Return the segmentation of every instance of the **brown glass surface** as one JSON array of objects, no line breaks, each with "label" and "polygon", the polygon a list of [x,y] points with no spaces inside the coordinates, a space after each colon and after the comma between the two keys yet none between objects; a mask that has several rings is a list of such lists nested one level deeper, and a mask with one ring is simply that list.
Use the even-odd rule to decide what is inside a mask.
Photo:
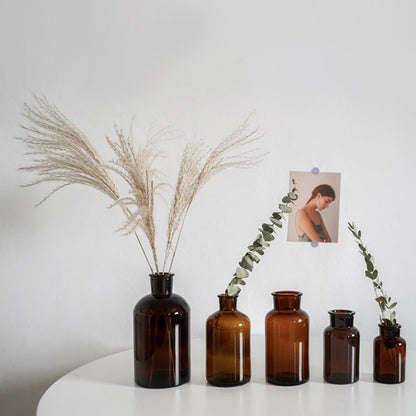
[{"label": "brown glass surface", "polygon": [[405,381],[406,342],[400,335],[400,325],[390,326],[379,324],[380,333],[381,334],[374,339],[374,373],[373,371],[374,380],[381,383],[392,384],[400,383]]},{"label": "brown glass surface", "polygon": [[251,375],[250,362],[250,322],[248,317],[236,309],[237,300],[236,296],[219,295],[220,309],[219,311],[209,316],[206,323],[206,378],[209,383],[217,386],[226,387],[235,386],[247,383],[250,379]]},{"label": "brown glass surface", "polygon": [[359,357],[360,335],[358,329],[353,326],[353,318],[354,312],[347,310],[333,310],[329,311],[330,317],[330,325],[324,331],[324,379],[328,382],[338,384],[346,384],[356,382],[359,378]]},{"label": "brown glass surface", "polygon": [[150,388],[163,388],[177,386],[189,381],[190,377],[189,332],[189,317],[190,309],[186,301],[180,296],[172,293],[172,284],[173,274],[150,275],[152,293],[144,297],[139,301],[134,309],[134,356],[135,382],[140,386]]},{"label": "brown glass surface", "polygon": [[300,309],[300,301],[301,293],[293,291],[272,292],[275,308],[266,315],[266,380],[270,383],[280,385],[294,385],[301,384],[309,380],[308,344],[309,342],[309,319],[307,313]]}]

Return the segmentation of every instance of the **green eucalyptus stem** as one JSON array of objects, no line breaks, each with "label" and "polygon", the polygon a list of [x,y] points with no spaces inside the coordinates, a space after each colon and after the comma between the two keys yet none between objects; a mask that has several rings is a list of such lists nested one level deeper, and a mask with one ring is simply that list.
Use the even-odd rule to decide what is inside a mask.
[{"label": "green eucalyptus stem", "polygon": [[239,263],[239,267],[237,267],[232,279],[228,285],[226,292],[229,296],[237,296],[241,290],[240,286],[246,285],[245,279],[249,277],[249,273],[252,272],[254,265],[260,261],[260,256],[264,255],[266,248],[270,246],[270,242],[275,239],[274,233],[276,232],[275,227],[281,229],[283,226],[282,220],[286,220],[286,214],[292,212],[291,204],[298,199],[297,189],[295,187],[284,197],[279,205],[279,211],[273,212],[271,217],[269,217],[270,223],[263,223],[256,238],[251,245],[248,246],[248,250],[244,255]]},{"label": "green eucalyptus stem", "polygon": [[[397,302],[391,302],[391,297],[389,297],[383,286],[383,284],[379,277],[378,271],[375,267],[375,259],[369,252],[366,245],[363,242],[361,237],[362,233],[352,221],[352,223],[348,222],[348,228],[355,238],[356,242],[358,245],[360,254],[363,256],[365,261],[367,270],[365,272],[365,276],[372,280],[373,287],[376,297],[375,299],[379,306],[381,311],[380,320],[381,323],[389,326],[397,324],[396,317],[396,312],[393,310],[397,304]],[[386,317],[387,313],[390,314],[388,318]]]}]

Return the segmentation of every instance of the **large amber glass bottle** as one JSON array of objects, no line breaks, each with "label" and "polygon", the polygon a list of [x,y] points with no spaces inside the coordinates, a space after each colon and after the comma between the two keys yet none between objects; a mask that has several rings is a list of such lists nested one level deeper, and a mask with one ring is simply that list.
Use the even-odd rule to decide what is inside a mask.
[{"label": "large amber glass bottle", "polygon": [[406,342],[400,335],[400,331],[401,325],[397,324],[397,325],[390,326],[379,324],[380,334],[374,340],[374,380],[381,383],[392,384],[400,383],[405,381]]},{"label": "large amber glass bottle", "polygon": [[237,310],[237,296],[229,296],[223,294],[219,296],[219,311],[214,313],[208,317],[206,324],[206,378],[209,383],[217,386],[226,387],[241,385],[247,383],[250,379],[251,375],[250,360],[250,321],[248,317]]},{"label": "large amber glass bottle", "polygon": [[295,385],[305,383],[309,378],[309,357],[308,353],[309,333],[309,319],[307,313],[300,309],[300,301],[302,293],[294,291],[280,291],[272,293],[274,302],[274,309],[269,312],[266,316],[266,380],[270,383],[280,385]]},{"label": "large amber glass bottle", "polygon": [[359,378],[359,358],[360,336],[359,330],[353,326],[353,320],[355,312],[348,310],[329,310],[330,320],[330,326],[324,330],[324,379],[328,382],[336,384],[347,384],[356,382]]},{"label": "large amber glass bottle", "polygon": [[151,293],[140,300],[134,309],[134,354],[135,382],[140,386],[150,388],[163,388],[177,386],[190,380],[189,329],[189,319],[190,309],[186,301],[180,296],[172,293],[173,274],[162,273],[150,275],[151,287]]}]

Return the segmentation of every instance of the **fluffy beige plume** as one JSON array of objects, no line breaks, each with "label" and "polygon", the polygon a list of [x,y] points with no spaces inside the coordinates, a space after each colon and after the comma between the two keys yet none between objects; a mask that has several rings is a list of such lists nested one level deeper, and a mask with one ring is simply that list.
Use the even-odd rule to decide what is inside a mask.
[{"label": "fluffy beige plume", "polygon": [[[36,173],[39,178],[23,186],[32,186],[44,182],[55,182],[59,184],[50,191],[37,205],[42,203],[58,190],[72,184],[82,184],[93,188],[103,193],[116,203],[121,199],[116,186],[110,176],[106,165],[85,135],[75,126],[53,105],[49,103],[46,99],[34,96],[34,104],[25,104],[23,114],[30,124],[21,126],[26,132],[26,137],[18,137],[18,139],[25,143],[29,150],[26,154],[32,156],[32,165],[20,168],[24,171]],[[153,270],[142,244],[136,232],[134,233],[151,271]],[[125,214],[129,217],[129,212],[126,207],[122,207]]]},{"label": "fluffy beige plume", "polygon": [[25,104],[23,115],[30,123],[21,126],[27,133],[26,137],[17,137],[24,142],[29,150],[26,154],[32,156],[33,165],[20,168],[25,171],[37,173],[39,178],[24,186],[32,186],[44,182],[55,182],[60,183],[41,201],[37,205],[41,204],[55,192],[60,189],[71,184],[81,184],[89,186],[102,192],[114,201],[119,199],[117,188],[109,175],[104,163],[85,135],[64,116],[56,107],[52,105],[44,98],[34,97],[35,105]]},{"label": "fluffy beige plume", "polygon": [[[127,218],[121,230],[134,233],[152,273],[166,272],[166,266],[169,260],[169,273],[172,267],[184,223],[190,207],[197,193],[210,179],[224,170],[233,167],[243,168],[255,166],[263,159],[264,155],[259,153],[257,148],[247,147],[261,138],[258,129],[250,130],[247,118],[239,127],[212,149],[207,148],[202,142],[187,144],[183,153],[168,219],[167,240],[165,255],[162,270],[159,269],[156,247],[156,233],[154,219],[154,198],[160,188],[168,184],[162,183],[162,174],[153,167],[154,163],[160,155],[159,146],[162,142],[176,138],[180,132],[169,127],[156,131],[150,130],[143,145],[136,150],[131,138],[124,135],[122,131],[116,128],[117,140],[106,139],[116,157],[108,164],[104,163],[85,135],[75,126],[55,107],[44,98],[34,97],[34,104],[25,104],[23,115],[29,123],[21,127],[27,132],[26,137],[18,138],[26,144],[32,159],[32,165],[20,169],[37,173],[39,178],[25,186],[29,186],[45,182],[54,182],[58,184],[39,204],[43,202],[59,189],[72,184],[83,184],[98,190],[108,196],[113,202],[111,206],[119,205]],[[128,185],[128,196],[121,196],[110,175],[111,171],[118,174]],[[148,240],[153,256],[154,269],[136,230],[140,228]]]},{"label": "fluffy beige plume", "polygon": [[[223,171],[231,167],[240,168],[247,168],[255,166],[263,160],[265,154],[261,154],[257,148],[247,148],[248,145],[257,141],[263,136],[256,127],[253,131],[249,127],[249,117],[243,123],[213,149],[206,151],[201,143],[191,143],[187,145],[184,151],[179,171],[173,202],[170,210],[168,226],[167,243],[164,264],[164,268],[171,254],[169,270],[171,270],[185,220],[190,207],[198,191],[212,178]],[[176,236],[176,244],[173,243]]]},{"label": "fluffy beige plume", "polygon": [[150,131],[145,144],[136,151],[132,141],[129,137],[125,137],[122,131],[116,128],[116,132],[119,142],[111,141],[107,136],[107,140],[117,158],[110,162],[109,168],[116,172],[126,181],[129,186],[129,196],[121,198],[116,202],[126,209],[129,214],[126,222],[121,229],[128,233],[132,232],[138,227],[143,231],[149,242],[152,251],[156,272],[159,272],[158,262],[156,250],[156,245],[154,217],[154,197],[160,188],[167,184],[161,182],[162,173],[157,170],[153,167],[153,163],[162,154],[158,149],[160,142],[170,140],[177,131],[171,129],[168,127],[152,133]]}]

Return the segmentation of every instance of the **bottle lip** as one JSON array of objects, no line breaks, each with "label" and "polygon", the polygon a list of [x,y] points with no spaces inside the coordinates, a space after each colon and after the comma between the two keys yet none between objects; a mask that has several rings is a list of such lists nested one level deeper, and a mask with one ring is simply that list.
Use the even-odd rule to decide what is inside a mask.
[{"label": "bottle lip", "polygon": [[392,325],[388,325],[379,323],[378,326],[381,328],[394,328],[399,329],[401,328],[401,324],[397,324],[399,323]]},{"label": "bottle lip", "polygon": [[355,315],[355,312],[351,310],[343,309],[332,309],[334,310],[329,310],[328,313],[332,316],[351,316]]},{"label": "bottle lip", "polygon": [[217,298],[236,298],[238,297],[238,293],[237,295],[228,295],[227,293],[224,293],[216,295],[219,297]]},{"label": "bottle lip", "polygon": [[284,290],[286,291],[277,291],[270,293],[274,296],[295,296],[299,297],[302,296],[303,293],[298,291]]},{"label": "bottle lip", "polygon": [[172,278],[174,275],[174,273],[164,272],[159,272],[157,273],[152,273],[148,275],[152,278]]}]

